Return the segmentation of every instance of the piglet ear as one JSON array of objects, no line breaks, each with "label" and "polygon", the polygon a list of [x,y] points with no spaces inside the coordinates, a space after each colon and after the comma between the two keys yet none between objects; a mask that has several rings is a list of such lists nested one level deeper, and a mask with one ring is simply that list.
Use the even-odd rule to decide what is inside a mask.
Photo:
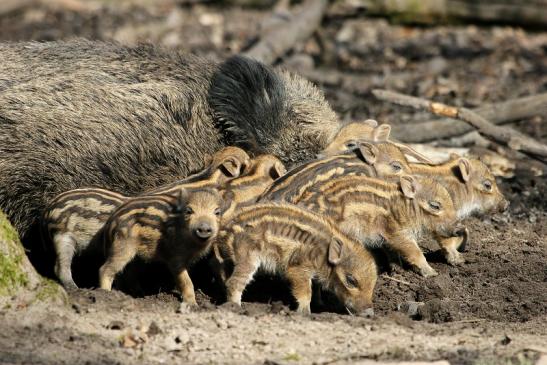
[{"label": "piglet ear", "polygon": [[461,158],[458,162],[458,168],[462,178],[464,182],[468,182],[470,178],[471,170],[471,165],[469,160],[465,158]]},{"label": "piglet ear", "polygon": [[187,203],[188,197],[188,192],[185,188],[181,188],[177,197],[177,201],[175,209],[176,213],[178,213],[182,212]]},{"label": "piglet ear", "polygon": [[271,168],[270,169],[270,174],[271,178],[275,180],[279,178],[285,174],[286,172],[285,166],[280,162],[275,162]]},{"label": "piglet ear", "polygon": [[378,122],[375,120],[371,119],[368,119],[363,122],[363,123],[368,125],[374,128],[376,128],[378,126]]},{"label": "piglet ear", "polygon": [[402,175],[400,178],[400,186],[403,193],[407,198],[413,199],[416,195],[416,193],[418,189],[418,183],[414,177],[410,175]]},{"label": "piglet ear", "polygon": [[418,152],[412,148],[404,144],[403,144],[392,142],[396,147],[397,147],[406,155],[414,157],[418,161],[425,164],[434,165],[435,163],[427,157],[424,155]]},{"label": "piglet ear", "polygon": [[223,170],[225,174],[229,177],[235,178],[239,176],[241,167],[241,164],[237,159],[233,158],[227,158],[221,165]]},{"label": "piglet ear", "polygon": [[388,141],[391,131],[391,126],[387,124],[382,124],[374,129],[373,136],[373,140],[377,142],[383,142]]},{"label": "piglet ear", "polygon": [[337,238],[333,238],[330,243],[328,249],[328,261],[331,265],[336,266],[341,261],[343,248],[344,246],[343,242]]},{"label": "piglet ear", "polygon": [[359,151],[364,161],[369,165],[374,165],[377,159],[379,152],[378,148],[374,145],[368,142],[363,142],[359,144]]}]

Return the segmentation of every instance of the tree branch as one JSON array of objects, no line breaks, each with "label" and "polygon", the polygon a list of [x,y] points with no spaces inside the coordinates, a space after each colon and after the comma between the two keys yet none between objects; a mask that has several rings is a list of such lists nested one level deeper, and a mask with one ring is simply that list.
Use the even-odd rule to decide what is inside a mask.
[{"label": "tree branch", "polygon": [[373,90],[373,95],[380,100],[391,102],[399,105],[408,106],[418,109],[426,110],[436,115],[452,118],[459,119],[471,125],[482,135],[495,141],[543,162],[547,164],[547,146],[529,137],[510,128],[497,126],[493,124],[481,116],[469,109],[455,107],[440,103],[434,102],[424,99],[385,90],[377,90]]},{"label": "tree branch", "polygon": [[[472,110],[476,113],[495,124],[501,124],[532,117],[538,115],[547,115],[547,93],[544,93],[535,95],[524,97],[493,104],[482,106]],[[464,122],[446,118],[425,122],[412,124],[400,125],[393,131],[393,135],[397,138],[408,143],[420,143],[459,136],[474,130],[469,124]]]}]

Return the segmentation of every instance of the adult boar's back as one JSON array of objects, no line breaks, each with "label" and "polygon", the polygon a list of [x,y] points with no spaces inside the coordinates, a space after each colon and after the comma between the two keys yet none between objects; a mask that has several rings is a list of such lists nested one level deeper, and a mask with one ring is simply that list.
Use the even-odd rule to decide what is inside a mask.
[{"label": "adult boar's back", "polygon": [[6,213],[24,238],[38,218],[48,199],[61,192],[82,186],[98,186],[129,194],[134,194],[187,175],[202,168],[207,157],[225,145],[239,145],[254,153],[272,153],[290,165],[308,158],[324,146],[338,127],[336,117],[319,90],[305,80],[281,71],[275,71],[255,61],[241,57],[234,57],[220,63],[192,56],[166,52],[150,46],[129,48],[114,44],[78,40],[69,42],[35,43],[9,43],[0,45],[0,207]]}]

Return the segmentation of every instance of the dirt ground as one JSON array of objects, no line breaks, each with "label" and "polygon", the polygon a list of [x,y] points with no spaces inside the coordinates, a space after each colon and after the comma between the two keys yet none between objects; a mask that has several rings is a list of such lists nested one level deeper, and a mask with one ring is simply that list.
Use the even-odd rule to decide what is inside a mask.
[{"label": "dirt ground", "polygon": [[[547,353],[547,182],[544,176],[535,176],[531,163],[507,152],[517,162],[513,178],[497,180],[512,205],[507,213],[467,220],[472,238],[464,255],[467,263],[459,267],[447,266],[431,242],[424,240],[428,258],[440,275],[426,280],[397,264],[383,265],[375,296],[375,317],[365,318],[329,312],[321,308],[309,317],[294,314],[286,285],[276,278],[261,278],[247,291],[241,311],[218,304],[209,279],[201,277],[200,309],[179,308],[179,297],[169,290],[136,299],[117,290],[111,293],[87,289],[70,292],[70,302],[66,307],[18,306],[0,309],[0,363],[14,364],[139,363],[147,364],[164,363],[342,364],[365,360],[447,360],[452,364],[533,364],[541,353]],[[324,89],[330,102],[343,119],[361,119],[370,117],[395,125],[430,120],[430,115],[377,102],[370,92],[375,86],[469,107],[547,91],[547,33],[492,26],[443,26],[424,28],[392,25],[384,20],[363,18],[360,13],[342,13],[333,5],[317,34],[282,60],[280,65],[302,73]],[[0,18],[0,40],[52,40],[81,36],[133,44],[142,40],[219,59],[241,50],[253,42],[258,26],[270,11],[196,5],[179,7],[168,1],[123,1],[119,7],[106,6],[88,13],[38,7]],[[515,123],[516,128],[547,142],[545,115]]]}]

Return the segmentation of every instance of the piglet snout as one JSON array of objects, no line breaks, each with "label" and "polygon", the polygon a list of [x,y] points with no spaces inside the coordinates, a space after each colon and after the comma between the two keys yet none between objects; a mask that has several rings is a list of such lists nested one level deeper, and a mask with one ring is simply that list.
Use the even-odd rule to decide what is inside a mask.
[{"label": "piglet snout", "polygon": [[205,239],[210,238],[213,234],[213,230],[210,224],[204,222],[200,223],[199,223],[197,227],[195,228],[194,233],[198,238]]}]

